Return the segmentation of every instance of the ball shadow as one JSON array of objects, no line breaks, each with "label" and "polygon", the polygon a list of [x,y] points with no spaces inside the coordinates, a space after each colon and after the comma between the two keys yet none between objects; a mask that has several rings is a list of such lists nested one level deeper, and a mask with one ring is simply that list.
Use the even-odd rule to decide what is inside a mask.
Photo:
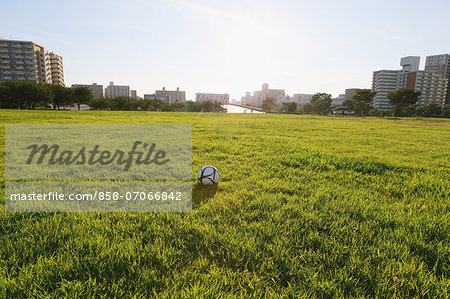
[{"label": "ball shadow", "polygon": [[210,185],[203,185],[199,183],[196,183],[193,188],[192,197],[193,204],[196,205],[206,201],[208,199],[214,197],[218,189],[218,184]]}]

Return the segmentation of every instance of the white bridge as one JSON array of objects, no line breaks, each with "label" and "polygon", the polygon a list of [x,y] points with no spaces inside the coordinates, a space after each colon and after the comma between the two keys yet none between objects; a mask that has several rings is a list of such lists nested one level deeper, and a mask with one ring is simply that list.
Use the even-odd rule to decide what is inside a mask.
[{"label": "white bridge", "polygon": [[227,109],[227,113],[263,113],[261,109],[259,108],[252,107],[240,105],[233,104],[229,104],[227,105],[223,105],[224,108]]}]

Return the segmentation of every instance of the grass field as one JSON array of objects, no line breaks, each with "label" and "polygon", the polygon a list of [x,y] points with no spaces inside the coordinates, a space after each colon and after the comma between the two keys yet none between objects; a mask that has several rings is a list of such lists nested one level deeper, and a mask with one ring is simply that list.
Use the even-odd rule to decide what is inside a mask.
[{"label": "grass field", "polygon": [[[186,213],[4,213],[4,178],[1,182],[0,245],[0,297],[147,297],[151,296],[174,297],[311,297],[448,298],[450,294],[450,247],[448,238],[450,215],[450,121],[441,119],[396,119],[278,115],[121,112],[5,111],[0,111],[1,123],[177,123],[193,125],[193,211]],[[194,180],[200,166],[214,164],[222,174],[217,190],[199,188]],[[4,173],[4,126],[1,126],[1,149],[0,166]]]}]

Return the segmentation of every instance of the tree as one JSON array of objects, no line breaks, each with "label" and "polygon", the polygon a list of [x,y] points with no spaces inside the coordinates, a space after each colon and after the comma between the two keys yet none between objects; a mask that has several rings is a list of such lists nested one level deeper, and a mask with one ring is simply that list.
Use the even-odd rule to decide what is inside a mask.
[{"label": "tree", "polygon": [[161,106],[162,106],[164,102],[162,100],[158,99],[145,99],[143,100],[147,102],[147,109],[151,111],[157,111],[161,110]]},{"label": "tree", "polygon": [[50,99],[50,94],[48,90],[44,86],[32,81],[6,81],[0,85],[0,108],[12,108],[33,109],[37,106],[47,106]]},{"label": "tree", "polygon": [[19,97],[24,103],[27,109],[33,109],[37,106],[47,106],[50,100],[50,92],[42,85],[35,82],[27,81],[21,81],[19,84]]},{"label": "tree", "polygon": [[117,96],[119,97],[112,98],[111,101],[116,104],[113,110],[117,109],[118,110],[132,110],[131,107],[131,100],[129,97],[125,96]]},{"label": "tree", "polygon": [[297,112],[297,103],[293,102],[291,102],[288,107],[288,111],[289,113],[293,113]]},{"label": "tree", "polygon": [[450,118],[450,104],[448,104],[444,105],[444,106],[442,114],[443,117]]},{"label": "tree", "polygon": [[212,111],[224,111],[226,110],[222,105],[220,102],[216,101],[215,100],[213,108],[214,110]]},{"label": "tree", "polygon": [[344,100],[342,104],[342,106],[344,106],[350,109],[353,109],[354,111],[353,100],[351,99],[346,99],[348,100]]},{"label": "tree", "polygon": [[440,105],[436,103],[431,103],[423,107],[423,116],[428,117],[439,116],[441,115],[443,111],[443,107]]},{"label": "tree", "polygon": [[312,104],[310,103],[305,103],[302,108],[304,113],[311,113],[313,110]]},{"label": "tree", "polygon": [[314,112],[319,113],[327,113],[329,110],[331,105],[332,99],[331,95],[330,94],[322,93],[315,93],[317,94],[313,95],[310,101],[311,104]]},{"label": "tree", "polygon": [[104,98],[93,98],[89,103],[89,105],[92,109],[97,110],[105,110],[110,109],[110,104],[108,100]]},{"label": "tree", "polygon": [[268,98],[264,100],[263,101],[262,106],[262,110],[266,112],[269,112],[275,110],[276,106],[275,99],[273,98]]},{"label": "tree", "polygon": [[355,111],[355,115],[356,114],[362,115],[361,114],[367,115],[368,113],[371,109],[373,100],[376,94],[377,93],[369,89],[360,89],[362,90],[357,90],[350,99],[351,107],[348,107]]},{"label": "tree", "polygon": [[421,93],[416,91],[413,89],[399,89],[399,90],[392,92],[388,93],[387,96],[388,97],[390,102],[394,107],[394,116],[398,117],[402,115],[405,108],[411,105],[412,105],[416,104],[418,100]]},{"label": "tree", "polygon": [[51,92],[52,96],[51,97],[51,104],[53,105],[53,109],[60,109],[60,107],[70,106],[73,105],[74,101],[74,96],[73,89],[65,87],[66,86],[56,85],[47,85],[47,87]]},{"label": "tree", "polygon": [[423,109],[421,108],[416,104],[406,106],[403,110],[403,114],[406,116],[412,116],[416,117],[422,115],[423,113]]},{"label": "tree", "polygon": [[279,112],[284,113],[288,113],[289,102],[282,102],[280,108],[279,107]]},{"label": "tree", "polygon": [[15,108],[15,109],[24,107],[21,107],[23,103],[18,97],[19,81],[7,81],[1,84],[0,85],[0,102],[1,108]]},{"label": "tree", "polygon": [[80,109],[80,105],[83,104],[87,104],[92,101],[93,97],[92,91],[88,88],[84,86],[78,86],[80,87],[75,87],[73,90],[74,101],[78,108],[79,111]]},{"label": "tree", "polygon": [[283,113],[295,113],[297,110],[297,103],[293,102],[282,102],[282,104],[280,108],[280,111]]},{"label": "tree", "polygon": [[293,113],[297,112],[297,103],[293,102],[291,102],[288,107],[288,111],[289,113]]}]

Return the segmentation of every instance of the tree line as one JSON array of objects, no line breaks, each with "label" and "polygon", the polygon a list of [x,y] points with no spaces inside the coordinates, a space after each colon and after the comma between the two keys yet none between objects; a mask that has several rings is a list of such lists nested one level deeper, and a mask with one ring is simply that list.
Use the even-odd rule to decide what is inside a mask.
[{"label": "tree line", "polygon": [[30,81],[7,81],[0,84],[0,108],[15,109],[32,109],[47,108],[60,109],[64,107],[76,106],[80,109],[80,105],[89,103],[93,100],[93,96],[91,90],[85,87],[70,88],[59,85],[40,84]]},{"label": "tree line", "polygon": [[90,89],[84,86],[72,88],[56,85],[39,84],[31,81],[11,81],[0,83],[0,108],[7,109],[52,109],[59,110],[62,108],[77,106],[79,111],[81,105],[85,104],[95,110],[119,110],[134,111],[138,110],[151,111],[171,111],[202,112],[223,111],[224,109],[220,103],[211,101],[199,102],[168,103],[160,100],[142,99],[136,99],[124,96],[109,98],[94,98]]},{"label": "tree line", "polygon": [[184,102],[170,103],[157,99],[135,99],[123,96],[112,98],[97,98],[92,100],[89,104],[90,107],[95,110],[116,110],[135,111],[139,110],[148,111],[160,111],[183,112],[220,112],[225,110],[219,102],[207,101],[198,102],[188,101]]},{"label": "tree line", "polygon": [[[419,106],[417,103],[421,93],[411,89],[402,89],[389,93],[387,96],[391,105],[394,107],[393,111],[389,111],[375,110],[373,106],[373,102],[376,92],[369,89],[360,89],[355,92],[350,99],[345,100],[341,105],[347,109],[354,111],[355,115],[382,116],[387,116],[438,117],[450,117],[450,105],[441,106],[435,103],[430,103],[424,106]],[[293,102],[284,102],[277,106],[275,99],[269,98],[263,101],[262,108],[265,112],[291,113],[312,114],[328,114],[331,108],[332,98],[331,94],[323,93],[315,93],[312,97],[309,103],[305,103],[301,108],[297,108],[297,103]]]},{"label": "tree line", "polygon": [[[224,109],[220,103],[211,101],[199,102],[190,101],[179,103],[169,103],[155,99],[137,99],[121,96],[113,98],[94,98],[90,89],[86,87],[69,88],[64,86],[39,84],[31,81],[7,81],[0,84],[0,108],[13,109],[58,109],[77,106],[79,110],[82,104],[88,105],[95,110],[124,110],[131,111],[135,110],[154,111],[204,112],[223,111]],[[400,89],[387,95],[391,104],[394,108],[393,111],[387,111],[375,110],[372,105],[376,92],[369,89],[362,89],[356,91],[351,98],[343,102],[342,106],[353,111],[356,115],[391,116],[450,117],[450,105],[441,106],[435,103],[431,103],[420,107],[417,103],[421,93],[411,89]],[[331,108],[332,96],[326,93],[315,93],[309,102],[298,108],[296,102],[284,102],[278,106],[275,99],[269,98],[263,101],[262,106],[263,111],[285,113],[305,113],[328,114]]]}]

